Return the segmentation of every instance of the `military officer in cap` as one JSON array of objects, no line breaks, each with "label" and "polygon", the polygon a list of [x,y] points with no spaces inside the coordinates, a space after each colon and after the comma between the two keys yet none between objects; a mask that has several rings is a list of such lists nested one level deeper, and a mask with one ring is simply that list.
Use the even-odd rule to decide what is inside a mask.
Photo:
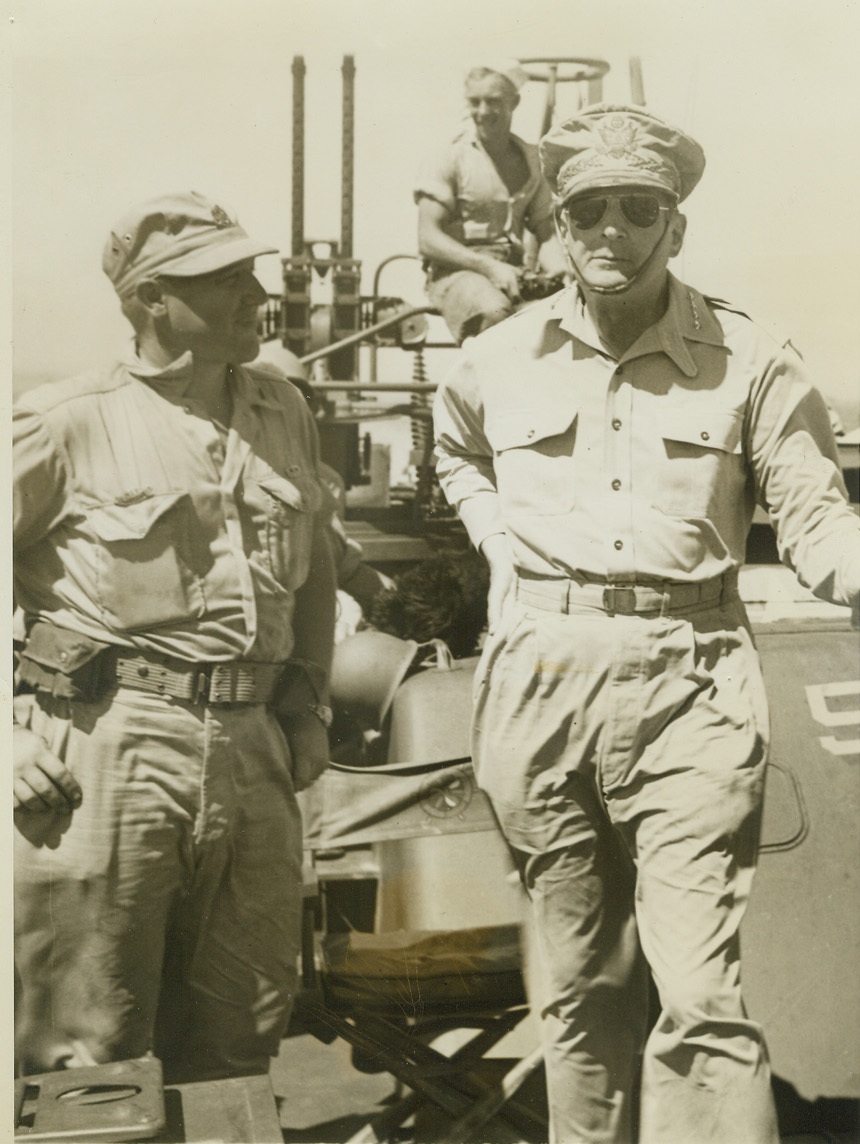
[{"label": "military officer in cap", "polygon": [[[556,219],[575,283],[469,342],[435,406],[440,480],[491,568],[490,632],[475,679],[474,758],[479,781],[489,794],[532,904],[544,981],[541,1003],[554,1143],[629,1141],[635,1073],[644,1042],[640,1135],[643,1144],[776,1144],[778,1139],[763,1030],[746,1015],[740,992],[739,930],[754,876],[769,722],[760,667],[736,584],[755,504],[769,511],[782,559],[817,596],[841,605],[856,604],[860,590],[860,526],[848,503],[825,405],[791,346],[780,344],[743,314],[674,278],[666,265],[681,249],[686,222],[678,207],[704,173],[704,152],[692,138],[639,107],[596,105],[553,129],[539,145],[544,172],[555,192]],[[648,970],[659,992],[661,1010],[645,1042]]]},{"label": "military officer in cap", "polygon": [[18,672],[22,692],[15,732],[17,1048],[21,1073],[96,1064],[157,1052],[169,1080],[198,1080],[266,1071],[285,1028],[295,988],[301,905],[301,827],[295,794],[327,764],[327,675],[332,649],[335,580],[324,530],[315,425],[302,394],[284,378],[249,364],[258,354],[257,313],[266,296],[254,273],[254,259],[273,249],[250,238],[228,210],[194,192],[150,200],[121,219],[107,239],[102,262],[135,333],[132,353],[114,367],[34,389],[15,410],[14,475],[15,593],[26,627]]}]

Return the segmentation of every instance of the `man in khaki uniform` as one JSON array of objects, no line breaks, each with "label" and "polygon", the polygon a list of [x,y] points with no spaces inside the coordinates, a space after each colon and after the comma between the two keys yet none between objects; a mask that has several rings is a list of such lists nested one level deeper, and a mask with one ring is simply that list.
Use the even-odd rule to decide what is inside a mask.
[{"label": "man in khaki uniform", "polygon": [[334,575],[324,527],[315,426],[301,394],[287,380],[245,365],[258,355],[257,311],[266,296],[254,274],[254,258],[272,249],[251,239],[227,210],[200,195],[182,193],[150,201],[121,219],[108,238],[102,264],[136,333],[133,353],[115,367],[27,392],[15,412],[15,594],[27,629],[19,665],[22,694],[15,740],[17,1050],[22,1073],[105,1062],[156,1051],[172,1081],[264,1072],[284,1030],[295,987],[301,904],[301,827],[295,796],[328,762],[326,691],[333,633]]},{"label": "man in khaki uniform", "polygon": [[[678,281],[666,267],[682,246],[686,220],[677,208],[704,172],[704,155],[695,140],[638,107],[597,105],[552,130],[539,145],[544,172],[556,195],[556,218],[576,284],[471,341],[436,401],[439,479],[491,567],[490,634],[475,678],[474,759],[531,898],[545,984],[542,1009],[554,1144],[629,1141],[635,1069],[644,1044],[640,1138],[643,1144],[778,1144],[763,1031],[745,1012],[740,991],[739,929],[753,882],[769,731],[761,671],[736,581],[756,503],[768,509],[783,560],[818,597],[854,605],[860,595],[860,526],[848,503],[825,405],[790,346],[779,344],[737,310]],[[645,1043],[647,969],[656,981],[662,1009]]]}]

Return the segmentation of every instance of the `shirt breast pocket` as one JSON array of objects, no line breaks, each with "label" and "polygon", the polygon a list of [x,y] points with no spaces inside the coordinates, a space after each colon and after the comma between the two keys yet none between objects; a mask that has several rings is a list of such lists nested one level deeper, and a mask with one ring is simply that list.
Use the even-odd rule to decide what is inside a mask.
[{"label": "shirt breast pocket", "polygon": [[486,432],[494,451],[494,462],[498,490],[504,511],[510,515],[555,515],[571,512],[576,504],[575,456],[577,409],[570,407],[566,409],[557,406],[553,409],[510,412],[488,419]]},{"label": "shirt breast pocket", "polygon": [[86,521],[98,541],[96,588],[99,606],[105,623],[116,630],[135,630],[197,618],[204,614],[205,604],[202,583],[190,565],[192,510],[190,497],[181,491],[147,497],[133,504],[110,503],[90,508]]},{"label": "shirt breast pocket", "polygon": [[304,581],[308,575],[313,515],[321,506],[321,492],[315,480],[301,472],[290,479],[272,473],[255,476],[254,481],[259,487],[264,504],[265,516],[266,548],[273,577],[284,587],[295,591]]},{"label": "shirt breast pocket", "polygon": [[742,443],[743,420],[741,411],[703,408],[669,410],[657,420],[661,441],[658,445],[659,460],[654,505],[667,515],[689,518],[711,518],[718,506],[740,496],[745,477]]}]

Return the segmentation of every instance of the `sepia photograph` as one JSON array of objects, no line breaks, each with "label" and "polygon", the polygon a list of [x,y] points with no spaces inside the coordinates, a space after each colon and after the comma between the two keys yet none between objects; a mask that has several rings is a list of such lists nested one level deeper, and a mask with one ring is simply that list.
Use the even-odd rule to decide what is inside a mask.
[{"label": "sepia photograph", "polygon": [[20,0],[3,15],[6,334],[8,634],[14,653],[2,692],[14,820],[4,835],[6,1135],[17,1144],[139,1141],[210,1144],[860,1144],[860,214],[847,203],[858,183],[860,13],[840,0],[531,0]]}]

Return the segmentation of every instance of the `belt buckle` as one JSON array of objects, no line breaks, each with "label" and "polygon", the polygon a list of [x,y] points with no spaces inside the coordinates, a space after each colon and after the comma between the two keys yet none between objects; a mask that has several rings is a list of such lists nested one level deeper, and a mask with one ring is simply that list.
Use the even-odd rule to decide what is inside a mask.
[{"label": "belt buckle", "polygon": [[218,662],[211,666],[209,680],[208,701],[212,704],[234,704],[238,699],[239,680],[236,673],[238,668],[232,661],[222,663]]},{"label": "belt buckle", "polygon": [[619,584],[610,584],[603,587],[603,607],[609,613],[631,614],[636,612],[636,593],[635,586]]}]

